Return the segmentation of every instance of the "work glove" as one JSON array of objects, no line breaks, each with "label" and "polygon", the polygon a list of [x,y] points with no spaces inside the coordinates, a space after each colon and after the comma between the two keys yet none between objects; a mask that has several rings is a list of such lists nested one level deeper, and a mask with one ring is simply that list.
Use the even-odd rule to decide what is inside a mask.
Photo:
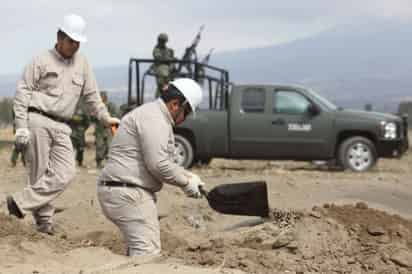
[{"label": "work glove", "polygon": [[30,138],[30,130],[29,132],[28,128],[19,128],[16,130],[15,137],[15,147],[18,152],[23,152],[26,146],[29,142]]},{"label": "work glove", "polygon": [[200,187],[204,186],[205,184],[199,177],[199,176],[193,173],[186,171],[186,177],[188,177],[188,182],[182,189],[183,191],[186,195],[187,196],[191,198],[201,198],[202,196],[200,189]]}]

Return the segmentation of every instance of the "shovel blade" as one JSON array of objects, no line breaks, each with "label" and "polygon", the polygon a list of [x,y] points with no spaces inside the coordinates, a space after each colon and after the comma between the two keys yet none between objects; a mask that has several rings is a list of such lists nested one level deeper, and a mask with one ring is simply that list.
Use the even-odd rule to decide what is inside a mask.
[{"label": "shovel blade", "polygon": [[255,182],[248,182],[228,184],[224,184],[214,187],[207,195],[207,199],[210,206],[215,210],[221,213],[226,214],[238,215],[255,216],[268,217],[269,213],[266,182],[262,181],[257,181]]}]

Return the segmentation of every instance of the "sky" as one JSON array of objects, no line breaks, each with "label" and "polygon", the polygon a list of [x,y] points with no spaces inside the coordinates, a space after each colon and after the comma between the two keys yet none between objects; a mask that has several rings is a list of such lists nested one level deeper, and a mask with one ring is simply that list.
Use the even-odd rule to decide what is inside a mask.
[{"label": "sky", "polygon": [[205,1],[173,0],[164,1],[152,0],[74,0],[67,1],[53,0],[2,0],[0,11],[1,22],[0,27],[1,40],[0,63],[0,75],[20,73],[28,62],[36,55],[54,46],[57,28],[66,13],[75,13],[84,17],[87,23],[86,33],[89,41],[81,45],[80,49],[88,58],[91,64],[95,67],[126,65],[130,57],[149,58],[157,36],[161,32],[169,33],[169,46],[175,49],[176,56],[181,57],[185,47],[190,44],[202,23],[205,27],[198,49],[199,55],[206,54],[212,47],[217,52],[274,45],[312,36],[318,33],[338,26],[367,18],[394,18],[402,20],[412,20],[412,0],[289,0],[285,1],[277,0],[209,0]]}]

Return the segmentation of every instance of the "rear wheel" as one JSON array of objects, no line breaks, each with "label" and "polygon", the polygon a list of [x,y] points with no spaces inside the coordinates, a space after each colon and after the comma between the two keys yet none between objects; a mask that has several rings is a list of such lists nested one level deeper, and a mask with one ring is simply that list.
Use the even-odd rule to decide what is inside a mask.
[{"label": "rear wheel", "polygon": [[189,140],[185,137],[181,135],[176,134],[175,137],[175,153],[173,159],[175,163],[184,167],[184,168],[188,168],[192,166],[194,159],[194,150],[192,145]]},{"label": "rear wheel", "polygon": [[375,146],[372,141],[364,137],[358,136],[349,138],[342,143],[339,148],[338,156],[339,162],[345,169],[349,169],[356,172],[360,172],[367,171],[375,165],[377,161],[377,155]]}]

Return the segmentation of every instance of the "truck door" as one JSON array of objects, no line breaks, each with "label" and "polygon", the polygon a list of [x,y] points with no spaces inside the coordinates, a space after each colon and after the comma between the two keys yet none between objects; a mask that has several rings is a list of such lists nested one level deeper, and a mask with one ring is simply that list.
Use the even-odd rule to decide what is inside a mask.
[{"label": "truck door", "polygon": [[271,140],[272,146],[271,150],[273,157],[293,160],[320,159],[327,157],[331,150],[330,136],[332,135],[332,131],[333,115],[323,110],[318,106],[319,113],[313,114],[308,113],[309,106],[315,104],[309,97],[299,90],[286,88],[276,88],[271,93],[272,100],[271,101],[271,123],[266,131],[267,139]]},{"label": "truck door", "polygon": [[230,125],[229,129],[230,133],[231,151],[231,157],[248,158],[266,158],[271,155],[272,147],[273,146],[270,132],[271,122],[273,119],[272,114],[270,111],[270,105],[271,95],[264,86],[260,87],[255,86],[251,87],[246,86],[238,89],[233,95],[230,119]]}]

